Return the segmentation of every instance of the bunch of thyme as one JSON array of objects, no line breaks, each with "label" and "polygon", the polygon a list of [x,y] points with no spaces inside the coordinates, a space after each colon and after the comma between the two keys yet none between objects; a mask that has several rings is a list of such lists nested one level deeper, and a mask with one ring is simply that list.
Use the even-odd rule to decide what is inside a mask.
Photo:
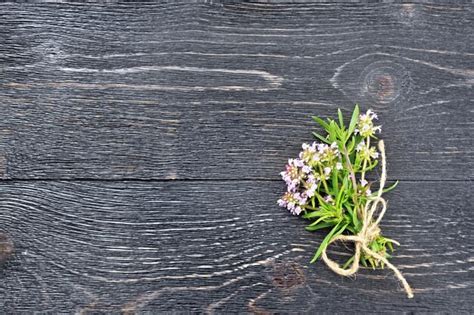
[{"label": "bunch of thyme", "polygon": [[[321,142],[304,143],[298,158],[288,160],[285,171],[280,173],[287,186],[287,191],[278,201],[279,205],[286,208],[294,215],[301,215],[312,222],[305,228],[310,232],[326,228],[331,229],[315,253],[311,263],[315,262],[321,256],[331,269],[341,275],[351,275],[357,271],[360,264],[374,268],[388,266],[395,272],[404,285],[409,297],[413,296],[411,289],[401,274],[388,260],[393,249],[393,244],[399,243],[382,235],[378,224],[386,210],[386,202],[380,195],[396,187],[398,181],[388,188],[384,188],[386,178],[385,157],[383,141],[379,143],[379,152],[372,142],[377,139],[376,134],[381,132],[381,126],[373,125],[378,116],[371,110],[361,115],[356,104],[349,124],[346,128],[341,110],[338,110],[338,121],[331,119],[324,120],[318,117],[312,117],[325,131],[327,135],[312,133]],[[342,267],[328,258],[325,251],[328,245],[337,240],[355,242],[356,252]],[[380,156],[382,159],[382,174],[379,187],[375,193],[371,190],[373,183],[368,181],[366,174],[378,165]],[[373,218],[378,210],[378,218]],[[382,210],[378,209],[382,204]]]}]

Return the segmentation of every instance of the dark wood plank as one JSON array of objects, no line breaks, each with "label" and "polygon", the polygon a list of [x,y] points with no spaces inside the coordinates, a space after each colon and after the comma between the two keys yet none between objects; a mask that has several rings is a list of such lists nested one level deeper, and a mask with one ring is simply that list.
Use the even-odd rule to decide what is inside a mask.
[{"label": "dark wood plank", "polygon": [[[280,183],[261,181],[200,182],[74,181],[15,181],[0,183],[0,218],[3,234],[0,248],[14,248],[14,254],[0,255],[4,262],[0,284],[0,313],[47,311],[52,313],[77,311],[92,312],[149,311],[154,313],[169,310],[205,312],[272,312],[285,313],[325,311],[330,312],[387,312],[391,311],[473,313],[474,281],[472,277],[473,259],[473,218],[470,214],[473,201],[469,186],[463,183],[417,182],[403,182],[396,191],[387,194],[389,208],[382,227],[386,234],[400,241],[403,245],[395,251],[393,261],[402,271],[415,289],[415,299],[408,300],[389,270],[362,270],[355,279],[342,278],[332,273],[321,261],[313,265],[307,264],[324,233],[307,233],[303,228],[305,222],[276,206],[275,201],[283,188]],[[345,252],[344,247],[333,247],[331,255]]]},{"label": "dark wood plank", "polygon": [[311,115],[334,115],[337,106],[348,112],[355,101],[380,112],[389,155],[391,179],[473,179],[472,122],[472,81],[474,76],[472,43],[473,23],[472,4],[395,4],[373,5],[341,4],[224,4],[208,3],[81,5],[0,3],[0,171],[4,178],[53,178],[244,179],[275,179],[286,158],[296,154],[300,142],[310,139]]}]

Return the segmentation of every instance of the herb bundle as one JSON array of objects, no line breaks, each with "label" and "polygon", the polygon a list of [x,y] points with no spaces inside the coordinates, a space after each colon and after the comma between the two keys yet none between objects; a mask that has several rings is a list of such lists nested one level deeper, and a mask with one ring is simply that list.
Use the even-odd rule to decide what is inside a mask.
[{"label": "herb bundle", "polygon": [[[373,145],[377,133],[381,133],[381,126],[373,125],[378,116],[370,110],[361,115],[356,104],[348,127],[345,126],[342,112],[338,109],[338,121],[331,119],[324,120],[318,117],[312,117],[325,131],[327,135],[312,133],[322,142],[304,143],[298,158],[288,160],[285,171],[280,173],[287,186],[287,191],[278,201],[279,205],[286,208],[294,215],[301,215],[312,222],[305,229],[312,231],[328,228],[330,231],[320,245],[310,263],[314,263],[320,256],[332,270],[340,275],[349,276],[357,272],[360,264],[374,268],[387,266],[392,269],[404,286],[409,298],[413,297],[412,290],[400,271],[388,261],[390,257],[389,252],[393,252],[393,245],[399,243],[382,235],[379,226],[386,209],[386,203],[381,194],[395,188],[398,182],[385,189],[386,175],[385,146],[381,139],[378,143],[378,149]],[[336,241],[354,242],[356,252],[342,267],[327,256],[326,252],[327,246]],[[382,166],[382,172],[378,189],[372,193],[372,182],[367,181],[366,174],[378,165],[380,158]]]}]

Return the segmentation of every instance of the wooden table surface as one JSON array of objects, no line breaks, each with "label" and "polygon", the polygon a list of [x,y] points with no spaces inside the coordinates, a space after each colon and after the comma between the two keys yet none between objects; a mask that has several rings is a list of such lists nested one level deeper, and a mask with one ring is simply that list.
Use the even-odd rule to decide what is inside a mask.
[{"label": "wooden table surface", "polygon": [[[474,313],[473,161],[473,85],[474,80],[473,5],[460,3],[377,4],[285,3],[278,1],[244,4],[217,1],[197,2],[106,4],[0,4],[0,177],[0,313],[158,313],[163,311],[211,313],[290,313],[343,312]],[[415,299],[408,299],[390,270],[362,269],[356,277],[344,278],[333,273],[322,262],[308,263],[325,233],[304,231],[305,222],[275,205],[285,186],[278,176],[288,157],[297,155],[302,141],[310,141],[315,125],[309,116],[334,116],[338,107],[348,114],[356,102],[379,113],[387,148],[389,181],[400,180],[399,188],[386,195],[390,205],[382,224],[385,234],[401,242],[392,259],[415,289]],[[345,248],[334,246],[330,253],[344,252]]]}]

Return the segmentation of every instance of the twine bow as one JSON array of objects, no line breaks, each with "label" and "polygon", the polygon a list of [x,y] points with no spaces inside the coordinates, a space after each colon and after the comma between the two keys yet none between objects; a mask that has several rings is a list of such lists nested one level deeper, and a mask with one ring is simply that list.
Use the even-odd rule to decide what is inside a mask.
[{"label": "twine bow", "polygon": [[[322,252],[322,258],[327,265],[331,269],[336,273],[343,276],[348,276],[352,275],[358,271],[360,258],[362,253],[372,257],[386,264],[395,274],[401,282],[409,298],[413,298],[413,292],[409,284],[399,270],[384,257],[376,252],[370,249],[368,245],[379,235],[380,229],[378,225],[386,211],[387,203],[382,196],[383,190],[386,180],[386,167],[385,150],[383,141],[381,140],[378,145],[381,153],[382,167],[382,172],[380,182],[380,186],[375,197],[370,198],[363,209],[361,214],[363,225],[361,231],[356,235],[338,235],[332,238]],[[330,244],[339,240],[353,242],[355,245],[355,252],[353,261],[351,267],[347,269],[342,268],[338,263],[328,258],[326,250]],[[380,204],[382,206],[378,217],[374,220],[374,216]],[[397,241],[389,240],[393,243],[400,245]]]}]

